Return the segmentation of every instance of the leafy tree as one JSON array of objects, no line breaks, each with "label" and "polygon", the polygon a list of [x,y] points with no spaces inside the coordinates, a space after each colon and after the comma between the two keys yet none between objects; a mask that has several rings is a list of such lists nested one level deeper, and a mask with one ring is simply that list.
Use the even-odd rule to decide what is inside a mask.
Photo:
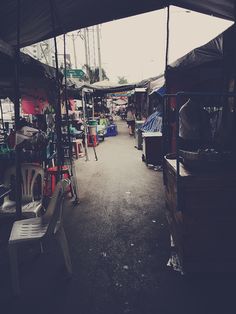
[{"label": "leafy tree", "polygon": [[128,83],[127,79],[123,76],[118,76],[118,84],[128,84]]},{"label": "leafy tree", "polygon": [[[92,68],[88,65],[86,63],[83,67],[83,69],[84,69],[86,73],[85,80],[89,81],[92,84],[99,81],[99,69],[98,67],[94,68]],[[108,79],[108,78],[104,69],[102,67],[102,80]]]}]

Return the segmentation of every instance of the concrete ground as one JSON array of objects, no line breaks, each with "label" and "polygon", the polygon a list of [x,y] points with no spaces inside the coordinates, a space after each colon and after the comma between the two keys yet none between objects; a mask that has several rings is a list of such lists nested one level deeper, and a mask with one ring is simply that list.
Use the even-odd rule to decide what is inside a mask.
[{"label": "concrete ground", "polygon": [[95,161],[92,149],[89,149],[90,162],[80,159],[76,163],[81,203],[75,208],[68,199],[65,210],[65,228],[70,248],[74,274],[71,280],[67,278],[60,251],[54,241],[44,254],[40,256],[38,247],[22,247],[20,268],[22,292],[20,298],[12,298],[10,288],[8,263],[6,245],[10,228],[8,222],[0,222],[0,233],[5,235],[1,237],[0,248],[0,313],[24,313],[107,314],[120,314],[124,313],[141,314],[170,314],[175,313],[198,314],[202,313],[211,314],[219,313],[230,314],[236,313],[234,301],[235,289],[235,276],[226,277],[218,275],[182,276],[166,266],[170,253],[169,233],[165,215],[164,189],[162,182],[162,173],[148,169],[141,159],[141,152],[134,148],[134,139],[128,135],[126,123],[118,120],[119,136],[107,138],[96,148],[99,160]]}]

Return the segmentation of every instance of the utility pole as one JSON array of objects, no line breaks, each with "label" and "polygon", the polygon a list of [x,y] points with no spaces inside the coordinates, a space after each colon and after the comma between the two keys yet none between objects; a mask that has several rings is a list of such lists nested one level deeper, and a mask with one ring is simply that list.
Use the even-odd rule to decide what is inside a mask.
[{"label": "utility pole", "polygon": [[85,50],[85,54],[86,64],[89,65],[88,62],[88,53],[87,44],[87,40],[86,29],[84,29],[84,40]]},{"label": "utility pole", "polygon": [[75,69],[77,69],[77,59],[76,55],[75,42],[75,37],[73,32],[72,34],[73,47],[74,55]]},{"label": "utility pole", "polygon": [[[84,28],[84,34],[83,38],[84,40],[85,54],[85,58],[87,67],[89,67],[90,66],[89,63],[88,56],[88,52],[87,39],[86,28]],[[89,80],[90,83],[90,75],[89,70],[90,69],[86,68],[86,72],[88,73],[86,73]]]},{"label": "utility pole", "polygon": [[90,50],[90,41],[89,32],[89,28],[86,28],[87,40],[87,44],[88,58],[88,65],[91,66]]},{"label": "utility pole", "polygon": [[94,64],[94,68],[96,68],[96,53],[95,48],[96,50],[95,43],[95,28],[93,25],[92,30],[93,44],[93,54]]},{"label": "utility pole", "polygon": [[101,54],[100,41],[99,26],[98,24],[96,27],[97,33],[97,37],[98,53],[98,57],[99,73],[99,81],[102,81],[103,77],[102,79],[102,75],[101,60]]}]

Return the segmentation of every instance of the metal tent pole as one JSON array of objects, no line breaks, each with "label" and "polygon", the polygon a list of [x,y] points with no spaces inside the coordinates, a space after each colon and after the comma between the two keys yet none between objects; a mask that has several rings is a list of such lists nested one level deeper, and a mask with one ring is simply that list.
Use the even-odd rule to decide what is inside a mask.
[{"label": "metal tent pole", "polygon": [[82,102],[83,112],[83,116],[84,124],[83,122],[84,127],[85,141],[85,149],[86,161],[90,160],[89,159],[88,154],[88,149],[87,136],[88,132],[87,131],[86,116],[85,104],[84,95],[84,91],[82,88]]},{"label": "metal tent pole", "polygon": [[167,69],[168,64],[169,50],[169,39],[170,29],[169,31],[170,25],[170,8],[168,5],[167,10],[167,16],[166,33],[166,46],[165,63],[165,77],[166,79]]},{"label": "metal tent pole", "polygon": [[[3,110],[2,105],[2,101],[0,98],[0,106],[1,118],[2,130],[4,133],[4,125]],[[4,140],[5,138],[5,132],[4,134]]]},{"label": "metal tent pole", "polygon": [[69,151],[69,157],[71,169],[72,184],[73,190],[75,197],[75,201],[77,204],[79,199],[78,196],[77,178],[75,174],[75,178],[74,175],[75,173],[76,175],[76,171],[72,156],[72,146],[70,129],[69,120],[69,113],[68,102],[67,83],[67,73],[66,54],[66,38],[65,34],[63,34],[64,52],[64,70],[65,82],[64,95],[65,99],[66,115],[67,131],[68,135]]},{"label": "metal tent pole", "polygon": [[[163,101],[163,124],[162,128],[163,144],[162,143],[163,149],[163,163],[164,161],[164,155],[167,151],[167,136],[169,135],[168,128],[169,127],[167,123],[168,115],[168,109],[167,111],[168,103],[170,98],[166,95],[166,96]],[[167,80],[167,71],[168,65],[169,49],[169,45],[170,17],[170,8],[168,4],[167,10],[166,29],[166,44],[165,63],[165,73],[164,71],[165,80],[166,92],[168,95]],[[164,170],[163,173],[163,179],[165,182],[164,174]]]},{"label": "metal tent pole", "polygon": [[59,181],[62,177],[63,152],[61,142],[62,144],[62,134],[61,129],[62,125],[61,112],[61,98],[60,83],[59,72],[58,59],[57,42],[55,28],[55,12],[54,1],[50,0],[51,19],[52,21],[53,35],[55,52],[56,72],[56,79],[57,99],[57,103],[55,107],[55,114],[56,120],[55,118],[56,130],[56,135],[57,141],[56,145],[57,151],[57,170],[58,168],[57,175],[57,181]]},{"label": "metal tent pole", "polygon": [[[234,56],[233,64],[234,68],[233,73],[234,73],[234,77],[236,77],[236,43],[234,39]],[[234,22],[236,22],[236,0],[234,2]],[[234,38],[235,40],[236,38],[236,27],[234,23]],[[236,81],[234,84],[234,92],[236,92]],[[235,98],[234,100],[234,107],[235,105]]]},{"label": "metal tent pole", "polygon": [[65,80],[64,91],[65,103],[66,113],[66,117],[67,131],[68,135],[69,151],[69,158],[72,165],[72,148],[71,137],[69,121],[69,113],[68,102],[67,85],[67,72],[66,55],[66,37],[64,33],[63,35],[64,53],[64,76]]},{"label": "metal tent pole", "polygon": [[179,211],[181,211],[180,196],[180,157],[179,155],[180,151],[180,147],[179,128],[179,114],[181,101],[180,97],[181,97],[178,93],[176,96],[176,136],[176,202],[177,206],[176,210]]},{"label": "metal tent pole", "polygon": [[94,93],[92,93],[92,98],[91,96],[92,102],[92,120],[94,120],[95,119],[94,114]]},{"label": "metal tent pole", "polygon": [[[15,119],[15,131],[16,133],[19,129],[20,113],[20,91],[19,82],[20,76],[19,76],[20,54],[20,36],[21,6],[21,0],[17,0],[17,42],[15,52],[15,87],[14,85],[15,93],[14,105]],[[16,215],[17,219],[21,219],[22,215],[22,201],[21,178],[21,170],[20,151],[21,149],[17,146],[16,145],[15,152],[15,164],[16,174],[15,191],[16,211]]]}]

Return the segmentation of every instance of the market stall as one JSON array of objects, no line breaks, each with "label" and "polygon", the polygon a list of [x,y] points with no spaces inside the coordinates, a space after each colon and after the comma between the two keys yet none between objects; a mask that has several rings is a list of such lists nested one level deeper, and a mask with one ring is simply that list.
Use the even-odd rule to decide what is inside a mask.
[{"label": "market stall", "polygon": [[[44,182],[44,178],[52,180],[57,171],[51,172],[52,162],[57,159],[57,143],[58,135],[55,131],[57,127],[55,116],[56,106],[56,97],[55,93],[57,84],[56,79],[56,73],[55,69],[36,60],[25,54],[20,53],[19,58],[19,74],[20,78],[19,91],[19,95],[20,99],[18,111],[19,117],[17,122],[15,109],[12,113],[10,128],[8,120],[7,125],[7,132],[5,126],[2,113],[2,123],[5,136],[1,147],[6,147],[6,149],[2,149],[0,157],[2,159],[1,165],[4,166],[1,172],[1,183],[7,182],[5,177],[7,176],[8,168],[14,168],[14,164],[17,156],[18,162],[22,165],[20,179],[23,174],[24,164],[40,164],[45,175],[41,176],[40,183]],[[14,77],[15,73],[14,60],[14,51],[7,44],[1,43],[0,60],[1,69],[0,80],[0,90],[1,98],[8,97],[14,101]],[[40,187],[40,197],[52,194],[55,184],[46,184],[45,187]],[[3,208],[1,206],[1,213],[7,213],[10,208],[5,202]],[[70,169],[62,170],[70,176]],[[62,80],[63,75],[59,73],[59,80]],[[11,197],[15,198],[13,188]],[[64,156],[63,152],[63,164],[65,164]],[[14,214],[14,203],[12,208]]]},{"label": "market stall", "polygon": [[[171,93],[166,97],[168,109],[167,114],[168,125],[172,127],[172,131],[168,133],[171,137],[169,149],[164,152],[172,153],[165,156],[163,172],[166,196],[167,216],[180,267],[181,272],[216,271],[233,271],[236,260],[235,252],[231,248],[233,244],[233,232],[236,220],[235,211],[235,203],[232,198],[235,192],[235,164],[236,158],[235,151],[235,83],[235,73],[232,67],[234,63],[232,41],[235,29],[231,28],[207,44],[196,49],[180,59],[167,69],[166,85]],[[169,264],[175,267],[173,257]]]}]

